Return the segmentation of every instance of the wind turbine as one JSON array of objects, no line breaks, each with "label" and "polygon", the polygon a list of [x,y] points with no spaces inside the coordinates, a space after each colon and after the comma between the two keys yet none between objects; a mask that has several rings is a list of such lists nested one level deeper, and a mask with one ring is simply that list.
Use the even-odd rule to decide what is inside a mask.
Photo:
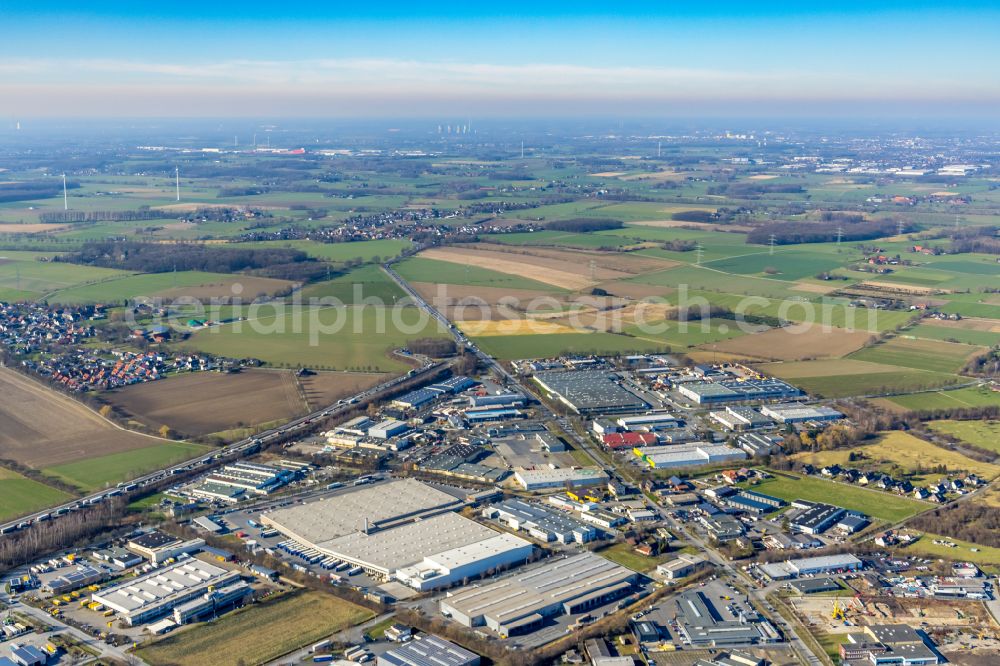
[{"label": "wind turbine", "polygon": [[175,181],[176,197],[176,201],[180,201],[179,178],[179,167],[175,167]]},{"label": "wind turbine", "polygon": [[62,175],[63,190],[64,198],[64,211],[68,210],[68,198],[67,193],[66,176],[64,172]]}]

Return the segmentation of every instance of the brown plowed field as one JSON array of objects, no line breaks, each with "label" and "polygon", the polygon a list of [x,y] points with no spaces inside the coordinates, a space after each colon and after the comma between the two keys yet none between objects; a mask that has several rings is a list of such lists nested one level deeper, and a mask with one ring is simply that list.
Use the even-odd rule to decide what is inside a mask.
[{"label": "brown plowed field", "polygon": [[118,428],[85,406],[7,368],[0,368],[0,458],[10,459],[34,468],[42,468],[149,446],[163,440]]}]

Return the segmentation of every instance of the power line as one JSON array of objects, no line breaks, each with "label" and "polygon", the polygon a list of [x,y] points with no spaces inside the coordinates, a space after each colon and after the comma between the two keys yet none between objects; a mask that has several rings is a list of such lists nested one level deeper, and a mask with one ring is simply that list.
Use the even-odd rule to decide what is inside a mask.
[{"label": "power line", "polygon": [[696,246],[696,265],[701,265],[704,251],[703,250],[703,245],[699,242]]},{"label": "power line", "polygon": [[772,233],[769,237],[769,254],[773,256],[776,242],[776,235]]}]

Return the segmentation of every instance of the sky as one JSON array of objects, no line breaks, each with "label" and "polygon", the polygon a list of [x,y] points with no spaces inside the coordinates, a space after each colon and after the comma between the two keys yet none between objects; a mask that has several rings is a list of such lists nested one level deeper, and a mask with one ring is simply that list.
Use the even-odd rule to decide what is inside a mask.
[{"label": "sky", "polygon": [[457,118],[613,115],[653,117],[762,116],[989,117],[1000,105],[1000,3],[958,0],[953,3],[886,0],[827,2],[759,0],[755,2],[536,2],[513,0],[482,7],[476,2],[328,2],[322,3],[209,0],[26,2],[0,0],[0,117],[438,117]]}]

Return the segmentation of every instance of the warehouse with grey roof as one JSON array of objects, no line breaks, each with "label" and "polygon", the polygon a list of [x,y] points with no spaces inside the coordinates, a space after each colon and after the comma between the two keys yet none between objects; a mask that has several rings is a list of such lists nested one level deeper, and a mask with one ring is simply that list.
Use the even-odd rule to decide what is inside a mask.
[{"label": "warehouse with grey roof", "polygon": [[600,414],[629,413],[645,410],[649,407],[648,403],[623,387],[612,372],[604,370],[576,370],[574,371],[551,371],[536,373],[533,378],[548,393],[578,413],[584,415]]}]

